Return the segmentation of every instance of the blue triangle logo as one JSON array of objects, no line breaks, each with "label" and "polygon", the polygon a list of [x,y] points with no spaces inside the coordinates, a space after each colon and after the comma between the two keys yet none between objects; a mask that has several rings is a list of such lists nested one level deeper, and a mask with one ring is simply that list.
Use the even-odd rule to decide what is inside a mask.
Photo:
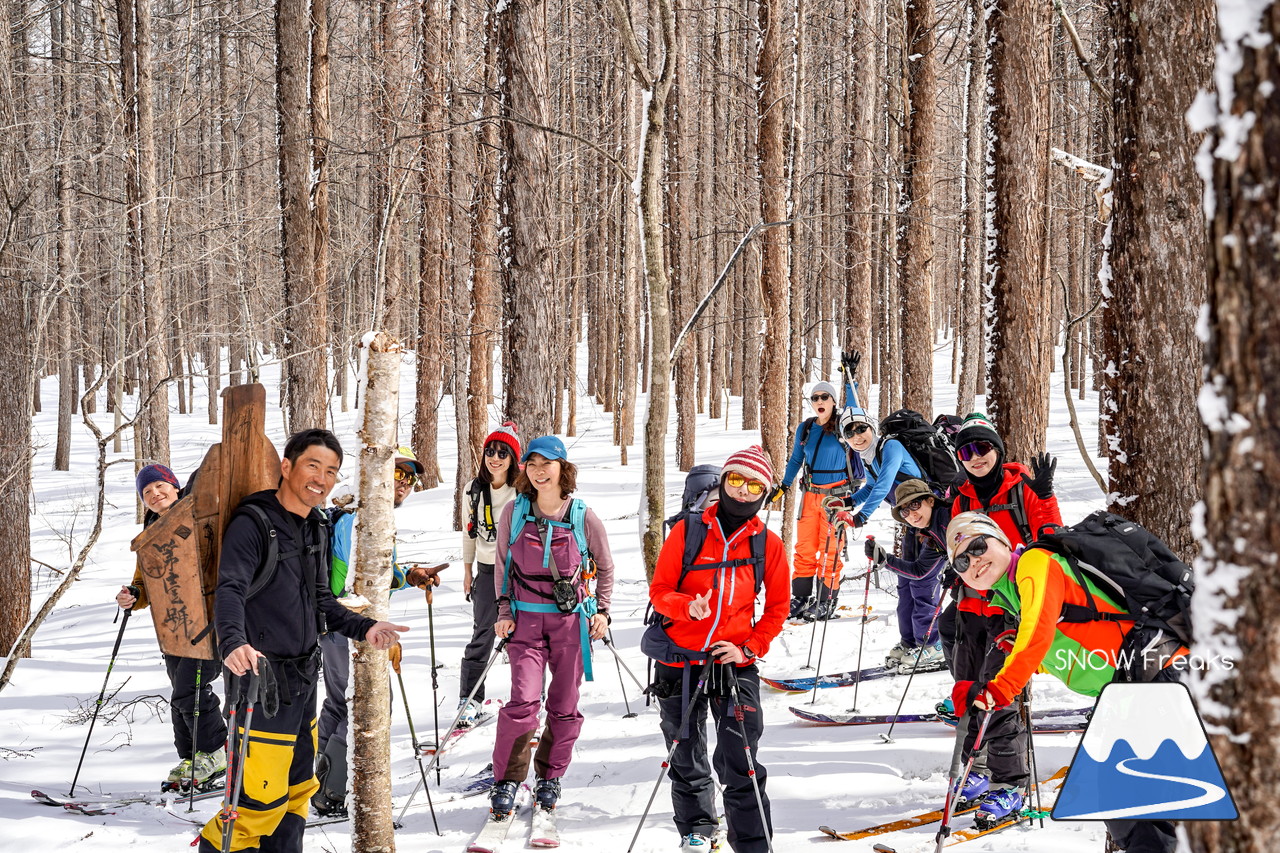
[{"label": "blue triangle logo", "polygon": [[1180,683],[1114,683],[1105,685],[1052,812],[1054,820],[1236,820],[1238,813],[1187,687]]}]

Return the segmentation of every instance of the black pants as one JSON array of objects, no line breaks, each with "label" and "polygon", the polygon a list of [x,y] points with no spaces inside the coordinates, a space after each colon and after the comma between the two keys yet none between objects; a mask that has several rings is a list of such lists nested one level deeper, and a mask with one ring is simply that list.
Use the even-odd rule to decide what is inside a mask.
[{"label": "black pants", "polygon": [[[244,762],[243,785],[230,847],[232,851],[253,850],[263,853],[302,853],[304,831],[311,798],[319,786],[314,771],[317,688],[314,680],[309,684],[294,684],[302,692],[292,693],[287,682],[280,681],[281,699],[278,712],[268,720],[257,706],[250,722],[249,747]],[[222,824],[215,814],[201,832],[199,853],[217,853],[221,850]],[[237,745],[245,720],[243,708],[236,708]]]},{"label": "black pants", "polygon": [[[706,725],[709,708],[717,738],[711,762],[724,789],[723,797],[728,827],[728,840],[735,853],[766,853],[771,833],[770,803],[766,791],[767,770],[758,762],[757,746],[765,724],[759,701],[759,676],[755,665],[736,669],[743,722],[763,803],[762,815],[748,769],[747,753],[731,698],[709,698],[701,695],[688,714],[688,732],[673,755],[668,773],[671,782],[675,825],[682,836],[695,832],[712,838],[718,826],[707,746]],[[662,728],[668,747],[679,737],[686,703],[681,689],[684,673],[681,668],[655,664],[655,677],[659,693],[669,694],[659,700]],[[696,685],[701,667],[693,667],[689,682]]]},{"label": "black pants", "polygon": [[[1105,820],[1107,829],[1114,843],[1126,853],[1172,853],[1176,847],[1176,836],[1175,823],[1168,821]],[[1155,682],[1169,682],[1181,680],[1179,672],[1173,668],[1166,668],[1148,680]]]},{"label": "black pants", "polygon": [[[465,649],[461,666],[460,689],[459,699],[465,699],[478,683],[492,653],[495,641],[494,626],[498,615],[494,582],[494,565],[485,563],[475,563],[476,570],[471,590],[473,614],[473,635]],[[474,697],[477,702],[485,700],[485,686],[481,682]]]},{"label": "black pants", "polygon": [[[220,676],[222,668],[219,661],[187,658],[165,654],[164,658],[168,677],[172,687],[170,708],[175,748],[180,758],[193,759],[192,749],[204,753],[211,753],[225,745],[227,732],[218,697],[212,689],[213,682]],[[199,689],[197,694],[197,675],[199,679]]]}]

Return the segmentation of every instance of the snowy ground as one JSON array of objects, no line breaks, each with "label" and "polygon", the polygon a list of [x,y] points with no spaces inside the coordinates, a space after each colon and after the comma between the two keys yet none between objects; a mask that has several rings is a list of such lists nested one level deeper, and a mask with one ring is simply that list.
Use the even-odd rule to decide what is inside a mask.
[{"label": "snowy ground", "polygon": [[[32,659],[22,662],[0,698],[0,811],[6,850],[170,850],[186,848],[196,827],[151,805],[134,805],[105,818],[68,815],[30,800],[31,788],[64,795],[69,787],[118,628],[113,595],[133,574],[128,542],[136,533],[131,465],[111,468],[105,530],[82,576],[37,634]],[[803,850],[815,844],[840,844],[850,851],[871,850],[872,840],[837,843],[816,832],[820,823],[850,831],[941,805],[952,730],[933,724],[899,725],[891,745],[877,737],[884,727],[814,727],[801,723],[786,708],[812,699],[765,690],[763,701],[767,724],[759,758],[768,769],[777,851]],[[656,709],[647,707],[633,682],[621,683],[611,655],[596,644],[596,682],[583,685],[584,726],[558,809],[564,850],[625,850],[636,828],[665,754]],[[175,761],[167,708],[168,685],[147,614],[131,620],[109,683],[116,696],[94,729],[76,794],[151,792]],[[646,663],[637,648],[647,599],[637,531],[640,448],[632,448],[630,466],[619,466],[607,415],[588,398],[579,398],[580,435],[566,443],[580,471],[579,492],[605,521],[619,572],[613,609],[615,638],[630,668],[643,678]],[[439,725],[447,725],[457,704],[458,660],[470,633],[470,606],[461,595],[461,535],[449,529],[456,448],[451,440],[452,400],[441,403],[441,460],[447,485],[412,496],[398,513],[402,558],[451,562],[435,601],[436,646],[440,659]],[[45,412],[37,416],[33,437],[38,448],[32,531],[36,559],[64,569],[90,529],[94,495],[93,444],[78,420],[71,472],[52,472],[57,378],[45,383]],[[435,793],[442,837],[435,836],[421,794],[406,817],[399,848],[422,852],[463,850],[486,813],[483,797],[444,803],[445,791]],[[1079,459],[1062,403],[1061,376],[1055,373],[1048,449],[1061,459],[1056,482],[1065,521],[1074,522],[1102,504],[1102,496]],[[392,597],[392,619],[412,627],[405,641],[405,678],[419,735],[433,727],[426,606],[412,589]],[[1045,821],[1045,828],[1013,830],[965,844],[967,850],[1050,853],[1102,849],[1101,824]],[[221,428],[207,425],[198,383],[195,416],[172,416],[173,468],[185,479]],[[787,627],[761,669],[775,678],[799,675],[810,653],[810,627]],[[393,778],[397,813],[418,778],[402,704],[397,697],[393,719]],[[877,664],[896,639],[893,597],[873,588],[870,601],[879,618],[866,626],[863,665]],[[700,417],[697,462],[717,463],[759,437]],[[483,769],[492,747],[492,724],[467,736],[443,772],[446,787]],[[830,622],[821,668],[826,672],[853,669],[860,640],[857,619]],[[634,850],[663,852],[678,846],[665,782]],[[906,679],[890,679],[863,684],[857,701],[861,713],[892,713]],[[1079,739],[1077,735],[1036,735],[1038,763],[1041,776],[1069,763]],[[915,678],[904,711],[926,712],[949,692],[949,679],[937,673]],[[308,830],[306,851],[350,850],[348,823]],[[1085,703],[1054,680],[1036,677],[1038,707],[1078,707]],[[935,407],[941,412],[953,402],[948,347],[937,358]],[[932,832],[882,838],[900,851],[933,850]],[[355,450],[354,415],[333,407],[333,425],[349,451]],[[815,707],[843,711],[852,703],[852,688],[821,691]],[[1079,403],[1087,444],[1096,436],[1096,397]],[[507,671],[497,665],[488,680],[490,696],[507,696]],[[892,537],[889,515],[881,510],[868,528],[880,538]],[[667,472],[669,507],[677,501],[683,476],[672,466]],[[272,408],[267,430],[279,447],[284,440],[282,417]],[[42,568],[33,610],[58,580]],[[269,406],[277,401],[274,369],[264,372]],[[861,600],[861,587],[845,591],[846,602]],[[524,848],[515,829],[506,849]],[[402,388],[412,390],[412,369],[406,367]],[[624,692],[637,716],[625,720]],[[741,423],[737,398],[728,423]],[[211,815],[216,802],[197,805]]]}]

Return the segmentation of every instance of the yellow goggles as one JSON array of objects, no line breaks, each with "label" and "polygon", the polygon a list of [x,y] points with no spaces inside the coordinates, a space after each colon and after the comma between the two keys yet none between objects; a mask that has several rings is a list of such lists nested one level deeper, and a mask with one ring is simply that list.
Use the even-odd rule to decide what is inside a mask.
[{"label": "yellow goggles", "polygon": [[408,481],[411,485],[417,481],[417,474],[398,467],[394,469],[393,477],[396,482],[401,482]]},{"label": "yellow goggles", "polygon": [[757,496],[763,494],[766,488],[765,484],[757,480],[749,480],[741,474],[735,471],[728,474],[725,479],[725,484],[730,487],[735,488],[740,488],[745,486],[750,495]]}]

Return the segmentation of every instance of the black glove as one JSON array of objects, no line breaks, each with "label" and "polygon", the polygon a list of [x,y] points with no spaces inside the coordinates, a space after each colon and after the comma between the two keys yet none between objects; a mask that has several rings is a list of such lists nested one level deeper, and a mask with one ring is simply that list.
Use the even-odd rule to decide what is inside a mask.
[{"label": "black glove", "polygon": [[847,351],[842,353],[842,364],[849,379],[853,378],[860,363],[861,355],[860,351]]},{"label": "black glove", "polygon": [[858,512],[854,517],[853,523],[855,528],[859,528],[864,526],[868,519],[867,515],[862,512]]},{"label": "black glove", "polygon": [[1031,459],[1030,465],[1033,476],[1022,475],[1022,480],[1042,501],[1053,497],[1053,480],[1056,469],[1057,460],[1045,451]]},{"label": "black glove", "polygon": [[766,502],[768,504],[772,504],[782,499],[787,489],[781,485],[777,485],[770,493]]},{"label": "black glove", "polygon": [[875,568],[882,568],[887,562],[888,554],[874,539],[868,538],[865,542],[864,552],[867,558],[873,562]]}]

